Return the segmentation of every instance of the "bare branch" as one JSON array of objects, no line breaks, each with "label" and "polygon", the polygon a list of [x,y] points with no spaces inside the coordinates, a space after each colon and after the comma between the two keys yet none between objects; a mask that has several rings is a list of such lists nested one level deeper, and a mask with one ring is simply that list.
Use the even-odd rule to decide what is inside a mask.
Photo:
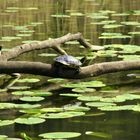
[{"label": "bare branch", "polygon": [[115,72],[131,70],[140,70],[140,61],[124,61],[106,62],[97,64],[89,65],[91,66],[81,67],[79,73],[69,70],[64,71],[61,73],[57,73],[57,71],[60,71],[57,68],[50,64],[46,64],[39,62],[29,62],[13,61],[9,61],[7,62],[0,62],[0,73],[10,74],[13,73],[25,73],[38,75],[54,77],[60,77],[74,79],[80,79],[89,77],[98,76],[104,74]]},{"label": "bare branch", "polygon": [[28,44],[24,44],[13,48],[10,50],[6,52],[3,52],[0,56],[0,60],[3,61],[1,60],[5,61],[4,60],[6,61],[11,59],[17,57],[22,54],[30,51],[42,49],[48,48],[52,48],[56,50],[61,54],[67,54],[61,47],[60,49],[60,45],[66,43],[64,42],[76,40],[79,41],[80,44],[85,46],[87,48],[93,48],[93,45],[92,45],[86,41],[83,39],[85,38],[83,38],[81,33],[74,34],[70,34],[70,33],[66,35],[59,38],[46,40],[44,41],[39,41]]}]

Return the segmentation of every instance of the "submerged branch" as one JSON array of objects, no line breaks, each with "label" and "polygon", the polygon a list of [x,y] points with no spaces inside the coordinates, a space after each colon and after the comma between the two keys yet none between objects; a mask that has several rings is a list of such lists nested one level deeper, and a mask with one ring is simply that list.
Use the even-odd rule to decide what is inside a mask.
[{"label": "submerged branch", "polygon": [[29,62],[13,61],[10,61],[6,62],[0,62],[0,73],[10,74],[13,73],[22,73],[39,75],[53,77],[58,77],[74,79],[80,79],[89,77],[98,76],[104,74],[115,72],[131,70],[140,70],[140,61],[123,61],[107,62],[96,64],[84,67],[81,67],[79,73],[72,72],[68,70],[64,71],[60,74],[59,72],[59,74],[55,71],[59,71],[58,70],[54,65],[41,63],[42,62]]}]

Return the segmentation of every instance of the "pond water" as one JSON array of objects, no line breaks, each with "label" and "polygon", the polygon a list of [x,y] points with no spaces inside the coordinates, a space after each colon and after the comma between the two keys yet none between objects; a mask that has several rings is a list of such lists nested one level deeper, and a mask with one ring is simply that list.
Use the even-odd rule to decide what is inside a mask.
[{"label": "pond water", "polygon": [[[102,139],[123,140],[139,140],[140,134],[140,99],[140,88],[139,71],[130,71],[126,72],[123,72],[108,74],[102,76],[80,80],[53,79],[49,77],[45,77],[29,75],[22,75],[20,79],[7,91],[1,91],[0,100],[0,135],[6,135],[10,138],[15,137],[20,138],[22,132],[34,139],[42,139],[44,138],[38,136],[43,133],[54,132],[77,132],[77,137],[70,139],[79,140],[98,140]],[[107,49],[104,51],[90,52],[83,48],[76,42],[68,42],[62,46],[67,52],[67,53],[81,58],[87,54],[90,63],[121,60],[140,60],[140,38],[140,9],[139,0],[82,0],[17,0],[0,0],[0,34],[1,36],[0,43],[3,47],[4,51],[24,43],[30,43],[33,41],[37,41],[46,40],[50,38],[56,38],[64,35],[68,33],[74,33],[81,32],[86,40],[95,45],[105,46]],[[53,59],[59,54],[50,49],[30,52],[22,55],[15,60],[34,61],[39,61],[47,63],[52,63]],[[0,80],[1,88],[4,87],[8,80],[11,80],[9,76],[2,76]],[[46,139],[67,139],[68,134],[63,134],[59,137],[43,137]],[[24,103],[30,103],[30,105],[34,105],[39,104],[36,106],[30,106]],[[26,96],[31,96],[31,98],[22,98]],[[90,61],[95,55],[97,57],[91,61]],[[16,89],[19,87],[24,88],[25,89]],[[3,120],[10,120],[8,123]],[[35,107],[37,109],[31,109]]]}]

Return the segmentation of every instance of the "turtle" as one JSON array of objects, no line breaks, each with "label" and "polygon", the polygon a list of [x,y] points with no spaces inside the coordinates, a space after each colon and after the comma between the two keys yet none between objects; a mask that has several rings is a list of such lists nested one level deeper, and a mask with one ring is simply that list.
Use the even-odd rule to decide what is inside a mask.
[{"label": "turtle", "polygon": [[56,69],[57,67],[59,71],[62,70],[60,71],[64,70],[62,71],[67,70],[71,70],[79,72],[80,67],[82,64],[79,60],[74,57],[70,55],[63,55],[56,57],[54,60],[54,64],[56,67]]}]

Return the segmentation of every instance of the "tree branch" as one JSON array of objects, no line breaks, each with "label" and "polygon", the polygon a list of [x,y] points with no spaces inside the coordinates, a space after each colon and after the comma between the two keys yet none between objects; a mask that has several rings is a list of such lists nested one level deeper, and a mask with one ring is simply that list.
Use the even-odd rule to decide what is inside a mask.
[{"label": "tree branch", "polygon": [[55,77],[60,77],[74,79],[80,79],[90,77],[97,76],[108,73],[123,71],[132,70],[140,70],[140,61],[123,61],[107,62],[96,64],[94,64],[89,66],[83,67],[80,68],[80,72],[78,73],[76,73],[68,69],[69,70],[64,71],[61,73],[56,73],[57,69],[54,65],[41,63],[42,62],[32,62],[14,61],[10,61],[6,62],[0,62],[0,73],[10,74],[13,73],[24,73],[40,75],[44,76]]},{"label": "tree branch", "polygon": [[79,43],[87,48],[94,48],[93,45],[92,45],[89,43],[83,38],[81,33],[73,34],[70,33],[66,35],[59,38],[46,40],[44,41],[39,41],[28,44],[24,44],[13,48],[10,50],[6,52],[2,52],[1,56],[0,54],[0,59],[1,61],[5,61],[15,58],[24,53],[29,52],[34,50],[38,50],[47,48],[51,48],[55,50],[61,54],[67,54],[61,47],[60,49],[60,45],[68,41],[72,41],[75,40],[79,41]]}]

